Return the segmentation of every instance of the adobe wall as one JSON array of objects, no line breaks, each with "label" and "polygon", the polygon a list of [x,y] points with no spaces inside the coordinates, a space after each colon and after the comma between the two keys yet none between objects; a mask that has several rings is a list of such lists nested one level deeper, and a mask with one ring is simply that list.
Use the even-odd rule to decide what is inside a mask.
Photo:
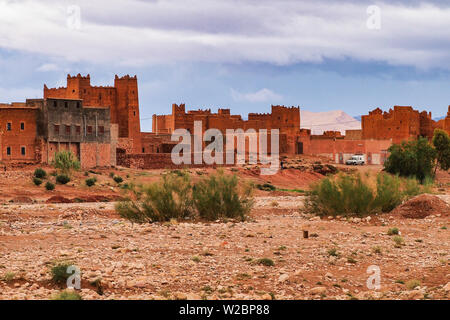
[{"label": "adobe wall", "polygon": [[80,160],[82,168],[105,167],[111,167],[111,144],[95,143],[80,143]]},{"label": "adobe wall", "polygon": [[362,131],[361,129],[357,129],[355,130],[347,130],[345,131],[345,135],[344,139],[349,140],[362,140]]},{"label": "adobe wall", "polygon": [[[0,106],[0,161],[34,161],[38,160],[40,156],[36,152],[38,143],[37,138],[37,117],[38,109],[33,107],[26,106],[26,104],[14,104],[12,105],[4,104]],[[24,148],[25,154],[22,154],[22,148]],[[8,156],[8,147],[11,153]]]}]

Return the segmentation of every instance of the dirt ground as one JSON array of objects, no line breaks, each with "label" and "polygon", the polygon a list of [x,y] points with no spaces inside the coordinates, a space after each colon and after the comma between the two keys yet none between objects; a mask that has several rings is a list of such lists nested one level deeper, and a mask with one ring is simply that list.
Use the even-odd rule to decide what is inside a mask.
[{"label": "dirt ground", "polygon": [[[450,295],[450,238],[449,234],[450,218],[437,213],[421,219],[408,219],[398,215],[385,214],[363,219],[322,219],[302,213],[304,195],[298,189],[307,189],[310,183],[321,179],[323,175],[300,168],[289,168],[272,177],[258,175],[252,167],[235,169],[225,168],[226,173],[236,173],[244,179],[259,184],[268,182],[285,191],[256,191],[256,204],[248,222],[207,223],[177,222],[158,224],[134,225],[116,215],[113,201],[122,195],[122,190],[110,176],[110,172],[123,177],[125,183],[146,183],[159,180],[163,170],[144,171],[127,169],[103,170],[75,173],[72,182],[65,186],[56,185],[56,191],[46,191],[43,186],[37,187],[30,181],[34,168],[0,172],[0,299],[48,299],[66,287],[51,283],[50,266],[54,261],[69,261],[81,270],[81,296],[86,299],[448,299]],[[450,204],[450,198],[448,173],[438,173],[437,191],[440,198]],[[380,288],[367,287],[367,281],[371,275],[369,266],[380,267]],[[395,226],[405,242],[398,245],[387,231]],[[210,173],[214,169],[190,169],[194,180]],[[50,198],[55,196],[73,199],[73,203],[44,203]],[[82,183],[88,176],[98,178],[96,186],[89,188]],[[358,170],[381,170],[377,167],[365,166]],[[303,230],[308,230],[309,238],[303,238]],[[264,261],[272,261],[274,265],[263,265]],[[98,198],[100,202],[83,201]]]}]

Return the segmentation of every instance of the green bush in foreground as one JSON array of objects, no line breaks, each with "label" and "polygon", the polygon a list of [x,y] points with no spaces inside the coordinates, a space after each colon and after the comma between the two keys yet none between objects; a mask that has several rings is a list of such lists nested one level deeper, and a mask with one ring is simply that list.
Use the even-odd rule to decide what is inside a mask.
[{"label": "green bush in foreground", "polygon": [[33,177],[35,178],[33,178],[33,182],[36,186],[40,186],[43,182],[40,178]]},{"label": "green bush in foreground", "polygon": [[55,157],[52,163],[55,168],[60,170],[61,173],[65,175],[70,175],[71,170],[79,170],[80,168],[80,163],[76,156],[71,152],[69,151],[60,151],[55,154]]},{"label": "green bush in foreground", "polygon": [[116,210],[122,217],[134,222],[140,223],[149,222],[157,222],[168,221],[172,219],[177,219],[186,218],[192,215],[192,188],[190,178],[187,174],[180,176],[173,174],[168,174],[163,176],[162,181],[151,184],[145,187],[141,187],[139,191],[133,190],[133,196],[135,199],[128,199],[127,201],[119,202],[116,206]]},{"label": "green bush in foreground", "polygon": [[[352,175],[345,175],[341,174],[334,178],[326,178],[312,186],[309,198],[306,200],[305,207],[307,211],[321,215],[352,215],[361,216],[376,212],[389,212],[405,200],[415,195],[430,191],[430,185],[420,185],[416,179],[412,178],[406,179],[385,173],[379,173],[376,177],[376,181],[372,183],[370,175],[367,175],[367,179],[363,179],[360,174]],[[372,187],[374,183],[377,187]]]},{"label": "green bush in foreground", "polygon": [[162,181],[143,187],[137,188],[131,185],[126,189],[131,190],[131,196],[125,201],[119,202],[116,206],[116,210],[121,217],[136,223],[169,221],[173,219],[199,218],[212,221],[223,218],[235,218],[244,219],[249,212],[253,204],[251,196],[251,186],[240,187],[236,176],[225,176],[223,172],[203,178],[193,186],[190,177],[187,173],[172,172],[163,176]]},{"label": "green bush in foreground", "polygon": [[115,182],[119,184],[123,182],[123,178],[119,176],[114,176],[113,179]]},{"label": "green bush in foreground", "polygon": [[203,179],[194,185],[193,192],[193,198],[194,206],[201,218],[208,220],[214,220],[222,218],[237,218],[243,220],[250,211],[253,205],[253,200],[251,197],[252,190],[250,186],[245,186],[239,189],[237,176],[224,175],[223,171],[219,171],[219,173]]},{"label": "green bush in foreground", "polygon": [[71,274],[67,273],[68,268],[73,264],[69,262],[59,262],[54,265],[51,269],[52,280],[54,283],[61,284],[65,284],[67,280]]}]

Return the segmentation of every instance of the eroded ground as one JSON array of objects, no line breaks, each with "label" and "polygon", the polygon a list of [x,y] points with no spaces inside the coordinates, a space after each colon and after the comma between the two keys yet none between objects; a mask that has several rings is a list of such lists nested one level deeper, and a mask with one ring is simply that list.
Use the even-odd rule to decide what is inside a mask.
[{"label": "eroded ground", "polygon": [[[49,271],[51,262],[69,260],[82,270],[81,296],[85,299],[346,299],[449,299],[450,293],[449,218],[437,213],[424,219],[408,219],[387,214],[364,219],[323,219],[303,214],[301,210],[304,198],[299,192],[258,192],[256,205],[247,223],[177,223],[134,225],[115,215],[112,202],[53,204],[43,203],[51,196],[56,195],[74,198],[89,195],[120,195],[120,190],[110,179],[107,170],[98,176],[99,184],[92,189],[80,186],[77,179],[72,186],[57,187],[56,192],[50,193],[31,184],[31,172],[6,173],[26,176],[15,186],[11,184],[10,189],[17,188],[13,196],[3,194],[4,203],[0,208],[0,277],[14,273],[13,280],[0,280],[0,299],[48,299],[65,288],[52,283]],[[366,284],[369,275],[366,269],[372,265],[379,266],[381,273],[381,289],[369,290]],[[129,171],[116,171],[125,178],[155,180],[161,172],[137,172]],[[397,226],[404,241],[403,245],[397,246],[387,230]],[[10,203],[10,199],[18,196],[30,197],[35,203],[20,204]],[[263,258],[271,259],[275,265],[267,266],[256,263]],[[290,177],[282,187],[287,188],[299,187]],[[407,284],[416,279],[419,287],[410,290]],[[309,239],[303,239],[303,230],[309,230]],[[441,198],[450,203],[450,196],[442,194]],[[21,183],[29,192],[20,193]],[[7,182],[1,180],[1,189],[5,190]],[[80,172],[78,180],[85,178]],[[281,180],[283,176],[271,178]]]}]

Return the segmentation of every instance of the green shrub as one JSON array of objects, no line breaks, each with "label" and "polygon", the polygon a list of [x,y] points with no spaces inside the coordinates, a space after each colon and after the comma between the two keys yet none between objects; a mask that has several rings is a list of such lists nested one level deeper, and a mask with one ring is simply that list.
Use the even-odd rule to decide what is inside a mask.
[{"label": "green shrub", "polygon": [[195,208],[202,219],[211,220],[216,220],[222,218],[237,218],[244,220],[254,204],[253,198],[251,196],[252,190],[251,186],[244,186],[239,189],[237,176],[224,175],[223,170],[219,172],[203,179],[196,183],[193,189],[193,202]]},{"label": "green shrub", "polygon": [[193,214],[192,205],[192,188],[189,175],[186,174],[181,176],[173,174],[168,174],[163,176],[162,181],[148,185],[137,190],[134,187],[132,197],[125,201],[119,202],[116,206],[116,210],[120,216],[136,223],[169,221],[173,219],[189,218]]},{"label": "green shrub", "polygon": [[34,172],[34,177],[35,177],[39,179],[44,179],[47,175],[46,171],[41,168],[37,168]]},{"label": "green shrub", "polygon": [[361,215],[373,211],[373,203],[375,199],[373,192],[369,186],[363,182],[360,175],[353,176],[340,174],[335,180],[327,178],[316,184],[312,188],[309,199],[305,203],[305,208],[310,211],[320,215],[330,215],[335,216],[339,214],[347,215],[352,214]]},{"label": "green shrub", "polygon": [[265,183],[263,184],[257,184],[256,186],[259,190],[268,191],[272,191],[276,190],[276,187],[269,183]]},{"label": "green shrub", "polygon": [[432,141],[433,145],[436,151],[436,158],[437,162],[436,169],[438,164],[442,170],[446,171],[450,169],[450,139],[449,135],[446,131],[439,129],[435,129]]},{"label": "green shrub", "polygon": [[382,212],[389,212],[399,205],[402,201],[403,197],[400,187],[401,184],[398,176],[393,176],[385,173],[377,174],[377,194],[373,206],[380,208]]},{"label": "green shrub", "polygon": [[90,179],[86,179],[85,182],[88,187],[94,186],[97,181],[97,179],[95,178],[88,178]]},{"label": "green shrub", "polygon": [[54,265],[51,269],[52,280],[54,283],[61,284],[65,284],[67,280],[70,276],[72,274],[67,273],[67,269],[74,264],[67,262],[59,262]]},{"label": "green shrub", "polygon": [[52,163],[55,168],[60,170],[64,175],[70,175],[71,170],[79,170],[80,168],[80,163],[76,156],[71,152],[69,151],[60,151],[55,154],[55,157]]},{"label": "green shrub", "polygon": [[394,228],[390,228],[387,233],[389,235],[399,235],[399,229],[395,227]]},{"label": "green shrub", "polygon": [[50,191],[55,189],[55,185],[52,183],[48,181],[45,185],[46,190]]},{"label": "green shrub", "polygon": [[70,291],[66,290],[57,294],[52,297],[52,300],[82,300],[80,294],[74,291]]},{"label": "green shrub", "polygon": [[272,259],[268,258],[262,258],[257,260],[256,259],[255,264],[257,264],[265,266],[274,266],[275,264]]},{"label": "green shrub", "polygon": [[33,178],[33,182],[36,186],[40,186],[43,182],[40,178],[35,177]]},{"label": "green shrub", "polygon": [[119,184],[123,182],[123,178],[119,176],[114,176],[113,180],[117,183]]},{"label": "green shrub", "polygon": [[59,184],[68,184],[66,183],[70,182],[70,177],[67,175],[63,174],[56,176],[56,182]]}]

